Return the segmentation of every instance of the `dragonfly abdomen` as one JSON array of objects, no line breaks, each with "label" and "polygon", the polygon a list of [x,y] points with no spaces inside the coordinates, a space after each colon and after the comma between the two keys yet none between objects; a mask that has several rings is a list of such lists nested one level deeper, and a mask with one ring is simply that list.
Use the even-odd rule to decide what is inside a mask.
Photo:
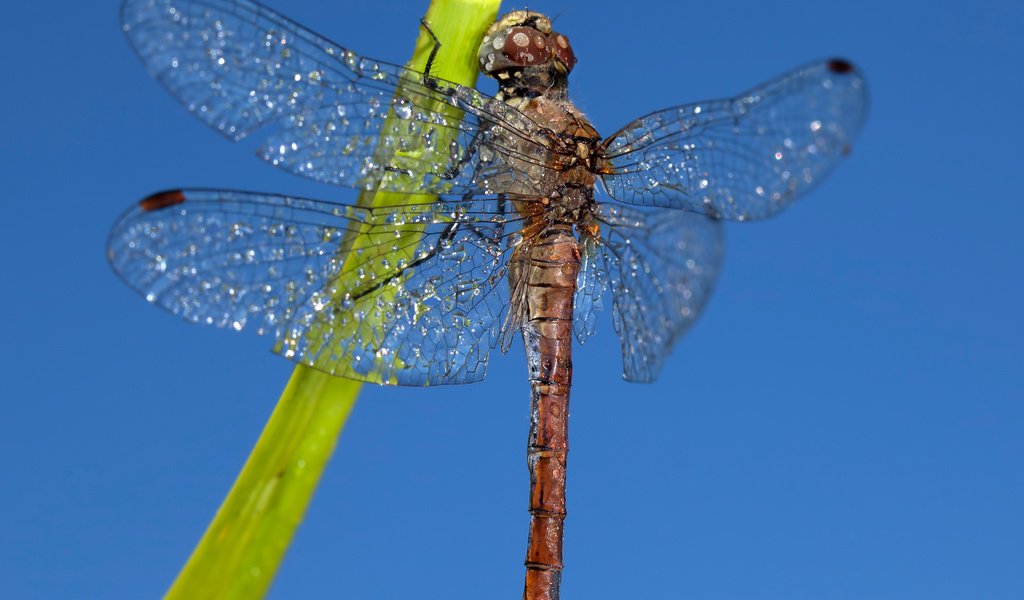
[{"label": "dragonfly abdomen", "polygon": [[548,227],[526,251],[521,274],[525,279],[525,316],[522,328],[531,388],[531,426],[527,454],[530,474],[530,503],[531,525],[526,559],[527,573],[526,589],[532,598],[557,598],[562,566],[563,525],[566,513],[565,498],[569,397],[572,373],[571,355],[573,299],[581,263],[578,244],[569,225],[555,225]]}]

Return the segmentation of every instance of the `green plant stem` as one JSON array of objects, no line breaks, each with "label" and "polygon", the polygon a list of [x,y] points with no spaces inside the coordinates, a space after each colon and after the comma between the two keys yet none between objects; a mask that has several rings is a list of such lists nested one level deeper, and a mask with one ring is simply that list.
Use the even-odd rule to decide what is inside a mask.
[{"label": "green plant stem", "polygon": [[[360,382],[338,378],[300,365],[296,367],[269,421],[237,479],[193,553],[165,596],[169,600],[190,600],[207,598],[251,600],[264,597],[301,520],[362,386]],[[473,85],[477,75],[477,48],[485,28],[495,20],[500,0],[433,0],[425,19],[442,44],[433,67],[433,75],[465,85]],[[422,71],[434,42],[422,29],[410,66]],[[377,205],[396,201],[391,195],[362,193],[358,201],[364,205]]]},{"label": "green plant stem", "polygon": [[300,366],[296,368],[249,459],[204,536],[167,594],[168,599],[223,598],[261,598],[267,589],[313,494],[342,427],[355,402],[361,384]]}]

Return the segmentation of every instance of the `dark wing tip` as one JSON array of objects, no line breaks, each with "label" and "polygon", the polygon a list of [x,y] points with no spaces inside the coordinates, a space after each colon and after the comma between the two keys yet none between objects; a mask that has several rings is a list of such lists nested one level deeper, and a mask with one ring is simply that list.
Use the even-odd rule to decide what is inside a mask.
[{"label": "dark wing tip", "polygon": [[832,72],[838,74],[846,74],[854,71],[854,67],[852,63],[844,59],[838,58],[832,58],[827,63],[827,68]]},{"label": "dark wing tip", "polygon": [[140,209],[146,212],[150,212],[159,210],[185,202],[186,199],[184,193],[180,190],[173,190],[169,191],[159,192],[145,198],[139,202]]}]

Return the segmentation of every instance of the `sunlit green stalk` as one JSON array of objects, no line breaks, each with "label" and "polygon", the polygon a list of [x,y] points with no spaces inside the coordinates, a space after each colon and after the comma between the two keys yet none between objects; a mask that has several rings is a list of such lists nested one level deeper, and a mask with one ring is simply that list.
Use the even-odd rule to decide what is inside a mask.
[{"label": "sunlit green stalk", "polygon": [[[264,597],[307,507],[361,387],[361,383],[332,376],[313,369],[297,366],[269,421],[235,483],[190,558],[167,593],[166,599],[254,599]],[[483,31],[496,17],[499,0],[433,0],[425,18],[442,43],[432,74],[465,85],[473,85],[477,75],[476,53]],[[433,42],[422,29],[410,64],[417,70],[423,70]],[[363,205],[395,205],[402,195],[362,193],[358,202]],[[406,31],[413,25],[402,21],[395,27]],[[338,597],[340,586],[330,590],[331,597]]]}]

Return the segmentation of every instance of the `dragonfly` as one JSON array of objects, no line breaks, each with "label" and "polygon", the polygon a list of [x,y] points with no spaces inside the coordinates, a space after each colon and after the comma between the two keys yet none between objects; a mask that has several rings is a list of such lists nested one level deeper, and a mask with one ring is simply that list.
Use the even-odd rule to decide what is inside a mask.
[{"label": "dragonfly", "polygon": [[114,271],[149,302],[194,323],[269,335],[277,354],[337,376],[378,383],[417,386],[471,383],[484,378],[491,349],[507,350],[518,335],[525,346],[531,396],[528,451],[530,521],[524,599],[557,599],[562,570],[572,344],[593,336],[599,311],[608,310],[620,342],[625,380],[643,382],[655,380],[674,344],[697,319],[714,286],[723,258],[722,222],[770,218],[817,185],[847,154],[865,118],[868,94],[862,73],[847,59],[825,59],[802,66],[734,97],[684,104],[648,113],[603,138],[568,97],[568,76],[578,62],[567,36],[552,30],[551,19],[535,11],[513,10],[490,27],[479,44],[479,70],[498,81],[494,96],[431,75],[432,58],[422,72],[362,56],[251,0],[124,0],[121,17],[127,38],[150,73],[195,116],[231,140],[259,138],[258,156],[274,166],[306,178],[378,195],[380,202],[350,203],[260,192],[218,189],[179,189],[154,193],[133,206],[113,225],[107,254]]}]

